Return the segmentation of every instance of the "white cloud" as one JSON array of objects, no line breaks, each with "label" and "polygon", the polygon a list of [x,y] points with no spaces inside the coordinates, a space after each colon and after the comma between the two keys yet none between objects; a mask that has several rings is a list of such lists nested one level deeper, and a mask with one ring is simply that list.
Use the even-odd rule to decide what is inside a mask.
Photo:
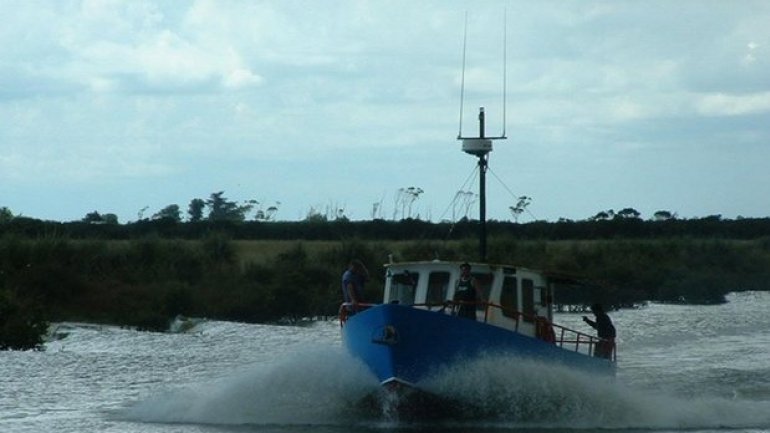
[{"label": "white cloud", "polygon": [[744,95],[735,95],[720,93],[710,94],[704,95],[696,101],[696,108],[699,113],[709,116],[732,116],[749,115],[770,112],[770,91],[766,92]]},{"label": "white cloud", "polygon": [[744,65],[748,66],[757,61],[756,51],[761,46],[754,42],[749,42],[747,45],[747,49],[746,53],[743,58]]},{"label": "white cloud", "polygon": [[96,76],[98,77],[93,77],[88,80],[88,87],[92,92],[97,93],[109,93],[117,90],[117,84],[114,79],[100,77]]},{"label": "white cloud", "polygon": [[134,66],[137,72],[145,76],[154,84],[166,84],[172,87],[180,84],[201,82],[212,76],[215,71],[215,65],[211,64],[210,59],[206,52],[168,29],[157,34],[153,39],[136,47],[133,51],[136,63]]},{"label": "white cloud", "polygon": [[223,83],[225,87],[237,89],[261,84],[263,82],[263,78],[247,69],[237,68],[226,74],[223,78]]}]

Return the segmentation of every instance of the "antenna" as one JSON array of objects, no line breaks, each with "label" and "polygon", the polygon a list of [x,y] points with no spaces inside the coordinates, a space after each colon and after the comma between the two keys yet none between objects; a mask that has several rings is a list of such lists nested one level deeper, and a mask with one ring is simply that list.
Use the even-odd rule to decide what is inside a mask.
[{"label": "antenna", "polygon": [[504,137],[506,136],[506,119],[507,85],[507,9],[504,9],[503,36],[503,51],[502,55],[503,63],[503,71],[502,104],[502,132],[501,136]]},{"label": "antenna", "polygon": [[[507,9],[505,9],[503,16],[503,33],[502,72],[502,131],[501,135],[494,137],[489,137],[490,140],[506,139],[507,103]],[[460,107],[458,140],[463,140],[476,137],[466,137],[462,135],[464,108],[465,78],[468,31],[468,14],[466,10],[465,15],[463,45],[460,99]]]},{"label": "antenna", "polygon": [[480,258],[481,262],[486,262],[487,244],[486,215],[486,172],[488,168],[488,155],[492,150],[492,140],[506,139],[505,132],[506,108],[506,85],[507,17],[504,13],[503,56],[503,84],[502,88],[503,106],[503,126],[502,135],[495,137],[485,137],[485,114],[484,107],[480,107],[478,116],[479,124],[479,137],[464,137],[462,133],[465,80],[466,53],[467,43],[467,11],[465,21],[465,33],[463,43],[463,62],[460,105],[460,127],[457,139],[462,141],[462,151],[478,158],[479,176],[479,197],[480,245]]},{"label": "antenna", "polygon": [[466,10],[465,16],[464,29],[463,46],[462,63],[461,86],[459,122],[458,140],[462,135],[462,126],[464,106],[464,96],[465,74],[466,58],[467,40],[468,18],[468,14]]}]

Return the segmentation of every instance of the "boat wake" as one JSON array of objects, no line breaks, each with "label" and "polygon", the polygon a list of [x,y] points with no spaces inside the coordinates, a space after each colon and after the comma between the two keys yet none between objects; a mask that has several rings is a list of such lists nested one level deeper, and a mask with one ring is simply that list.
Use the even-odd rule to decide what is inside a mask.
[{"label": "boat wake", "polygon": [[352,358],[340,349],[319,347],[305,349],[299,353],[285,353],[272,363],[255,365],[226,377],[165,392],[149,398],[121,411],[119,418],[147,422],[217,424],[306,425],[321,425],[347,423],[357,415],[349,409],[378,387],[377,380],[362,363]]},{"label": "boat wake", "polygon": [[488,428],[607,429],[676,429],[751,428],[770,425],[770,402],[704,396],[694,399],[628,388],[621,380],[578,373],[559,367],[510,357],[490,356],[456,364],[436,373],[424,383],[422,391],[382,388],[365,366],[339,348],[317,347],[286,355],[269,365],[260,364],[228,377],[169,391],[137,403],[121,412],[120,418],[143,422],[248,425],[312,425],[381,427],[442,426]]},{"label": "boat wake", "polygon": [[683,429],[748,428],[768,425],[770,421],[770,401],[730,400],[718,397],[687,398],[630,388],[619,379],[591,375],[552,365],[545,365],[537,361],[495,356],[491,356],[454,366],[436,374],[425,386],[426,390],[452,400],[459,409],[454,414],[464,420],[478,422],[491,427],[520,427],[590,429],[600,428],[621,429]]}]

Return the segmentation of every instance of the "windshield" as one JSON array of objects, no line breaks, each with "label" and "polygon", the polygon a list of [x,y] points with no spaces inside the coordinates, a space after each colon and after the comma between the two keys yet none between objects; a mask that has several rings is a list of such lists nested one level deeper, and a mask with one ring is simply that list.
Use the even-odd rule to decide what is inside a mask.
[{"label": "windshield", "polygon": [[391,280],[389,298],[385,301],[391,303],[395,302],[403,304],[414,304],[415,298],[415,291],[417,286],[419,274],[407,272],[405,271],[391,276]]}]

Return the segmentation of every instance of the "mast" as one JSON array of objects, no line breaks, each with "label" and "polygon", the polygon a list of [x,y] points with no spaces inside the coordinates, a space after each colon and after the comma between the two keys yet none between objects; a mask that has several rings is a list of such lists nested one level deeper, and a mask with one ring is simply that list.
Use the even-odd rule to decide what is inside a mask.
[{"label": "mast", "polygon": [[479,122],[479,137],[458,137],[462,142],[462,150],[466,153],[476,156],[478,158],[479,178],[479,250],[480,261],[486,261],[487,255],[487,238],[486,215],[486,173],[488,166],[488,155],[492,150],[492,139],[504,139],[504,137],[485,138],[485,115],[484,108],[480,107],[478,116]]},{"label": "mast", "polygon": [[506,67],[507,35],[507,13],[504,14],[503,29],[503,46],[502,95],[502,120],[503,128],[500,136],[487,138],[485,134],[485,114],[484,107],[479,107],[479,137],[463,137],[462,133],[465,80],[465,65],[466,59],[468,18],[466,11],[465,22],[465,30],[463,42],[463,63],[461,85],[460,108],[460,127],[457,139],[462,141],[462,150],[467,153],[478,157],[479,179],[479,254],[481,262],[485,262],[487,258],[486,198],[486,174],[488,167],[488,155],[492,150],[492,140],[507,139],[505,134],[506,108],[506,94],[507,72]]}]

